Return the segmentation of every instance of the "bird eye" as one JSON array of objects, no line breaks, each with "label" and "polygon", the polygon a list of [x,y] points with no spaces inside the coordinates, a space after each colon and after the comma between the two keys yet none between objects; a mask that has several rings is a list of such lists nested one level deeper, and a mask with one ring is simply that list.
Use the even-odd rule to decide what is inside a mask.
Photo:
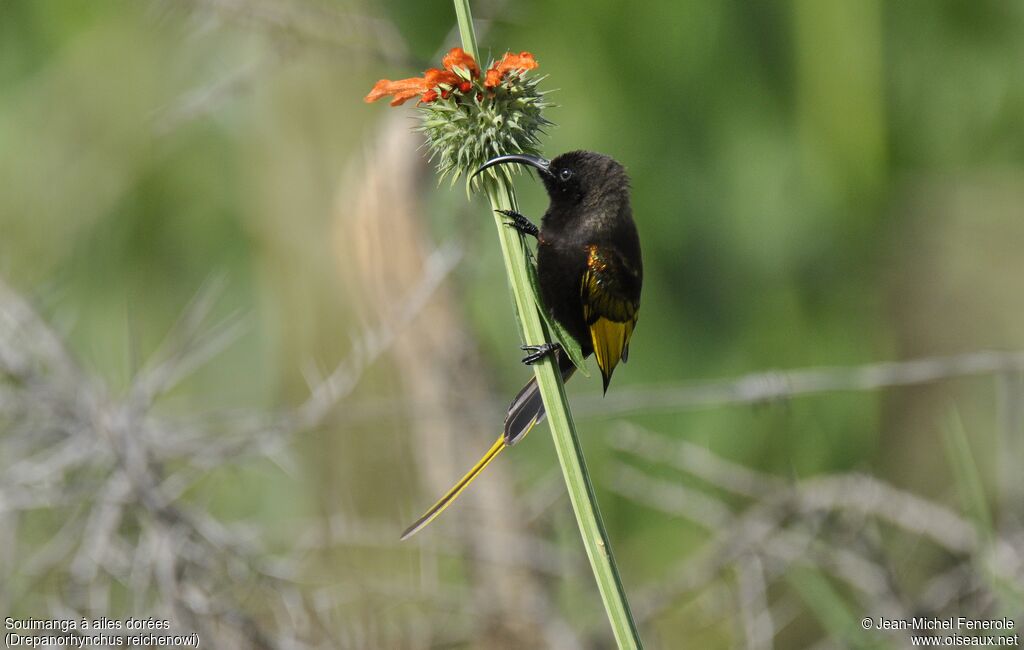
[{"label": "bird eye", "polygon": [[560,170],[559,175],[560,180],[565,181],[569,180],[573,176],[573,171],[568,168],[564,168]]}]

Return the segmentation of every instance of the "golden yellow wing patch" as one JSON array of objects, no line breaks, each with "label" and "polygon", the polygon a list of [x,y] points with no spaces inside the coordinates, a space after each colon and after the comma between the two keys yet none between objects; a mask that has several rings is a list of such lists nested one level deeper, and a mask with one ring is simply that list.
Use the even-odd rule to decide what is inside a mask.
[{"label": "golden yellow wing patch", "polygon": [[581,282],[581,294],[585,321],[588,325],[595,356],[603,378],[606,391],[612,374],[619,361],[627,357],[629,344],[638,316],[638,304],[626,295],[622,274],[629,271],[620,267],[617,259],[592,244],[589,248],[587,267]]}]

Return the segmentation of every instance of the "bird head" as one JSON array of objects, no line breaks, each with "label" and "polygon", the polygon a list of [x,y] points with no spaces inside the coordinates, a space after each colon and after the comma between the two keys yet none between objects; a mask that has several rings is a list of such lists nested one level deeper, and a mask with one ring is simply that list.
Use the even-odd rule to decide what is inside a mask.
[{"label": "bird head", "polygon": [[593,152],[580,150],[562,154],[549,161],[540,157],[522,154],[505,155],[492,158],[477,170],[476,175],[495,165],[510,163],[524,164],[537,169],[553,205],[567,208],[596,205],[613,195],[617,198],[628,191],[629,181],[624,167],[611,157]]}]

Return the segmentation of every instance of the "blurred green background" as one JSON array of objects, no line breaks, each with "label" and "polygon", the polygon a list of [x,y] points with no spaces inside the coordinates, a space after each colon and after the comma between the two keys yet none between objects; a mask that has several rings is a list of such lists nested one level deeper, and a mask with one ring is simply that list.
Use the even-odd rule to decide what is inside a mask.
[{"label": "blurred green background", "polygon": [[[351,354],[354,339],[387,323],[421,276],[424,257],[443,243],[458,246],[462,259],[414,321],[317,425],[293,440],[296,470],[258,461],[209,474],[183,497],[226,520],[256,525],[280,549],[294,542],[296,523],[343,513],[375,531],[363,544],[339,544],[301,556],[305,574],[352,588],[338,626],[365,624],[365,633],[333,642],[347,647],[524,647],[560,645],[538,630],[550,611],[565,619],[566,647],[607,646],[610,642],[543,426],[480,481],[479,490],[407,545],[389,542],[491,442],[510,396],[526,380],[497,243],[484,201],[436,182],[414,135],[415,110],[361,102],[376,79],[416,76],[456,42],[453,7],[443,0],[356,2],[320,0],[58,1],[2,0],[0,12],[0,277],[32,300],[88,371],[122,395],[201,285],[218,276],[227,283],[214,311],[244,314],[245,333],[156,404],[165,417],[289,409],[309,397],[310,374],[326,374]],[[583,147],[612,155],[629,168],[646,269],[643,306],[628,365],[618,371],[609,395],[806,366],[842,366],[1024,346],[1024,2],[988,0],[687,1],[643,2],[474,2],[482,49],[496,57],[508,49],[534,52],[554,103],[547,155]],[[687,485],[695,482],[611,448],[624,422],[702,446],[731,461],[790,480],[856,470],[957,510],[961,507],[942,435],[958,414],[989,502],[1000,502],[1001,410],[997,382],[987,375],[884,390],[835,392],[768,403],[610,415],[600,412],[600,381],[577,378],[570,387],[595,482],[628,593],[660,583],[714,533],[623,495],[609,480],[625,464]],[[691,595],[643,622],[645,637],[656,647],[753,647],[730,601],[695,606]],[[817,582],[791,578],[768,584],[769,601],[796,593],[789,625],[776,622],[775,647],[808,647],[824,636],[848,646],[805,601]],[[952,564],[882,532],[888,565],[909,594]],[[489,555],[479,529],[510,531],[495,547],[530,557],[536,544],[564,570],[543,571]],[[522,211],[539,218],[546,201],[540,186],[521,176]],[[12,611],[40,616],[46,592],[13,591]],[[870,614],[844,586],[833,586],[854,617]],[[712,490],[728,507],[740,502]],[[1018,521],[1002,511],[999,526]]]}]

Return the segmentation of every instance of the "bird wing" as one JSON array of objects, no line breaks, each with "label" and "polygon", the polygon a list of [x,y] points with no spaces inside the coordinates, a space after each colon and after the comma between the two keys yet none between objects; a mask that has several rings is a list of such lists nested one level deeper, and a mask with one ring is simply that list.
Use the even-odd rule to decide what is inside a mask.
[{"label": "bird wing", "polygon": [[628,345],[638,318],[639,304],[639,275],[617,252],[598,245],[589,245],[587,263],[581,281],[581,297],[584,313],[584,319],[589,329],[595,356],[601,370],[606,392],[612,374],[619,361],[628,358]]}]

